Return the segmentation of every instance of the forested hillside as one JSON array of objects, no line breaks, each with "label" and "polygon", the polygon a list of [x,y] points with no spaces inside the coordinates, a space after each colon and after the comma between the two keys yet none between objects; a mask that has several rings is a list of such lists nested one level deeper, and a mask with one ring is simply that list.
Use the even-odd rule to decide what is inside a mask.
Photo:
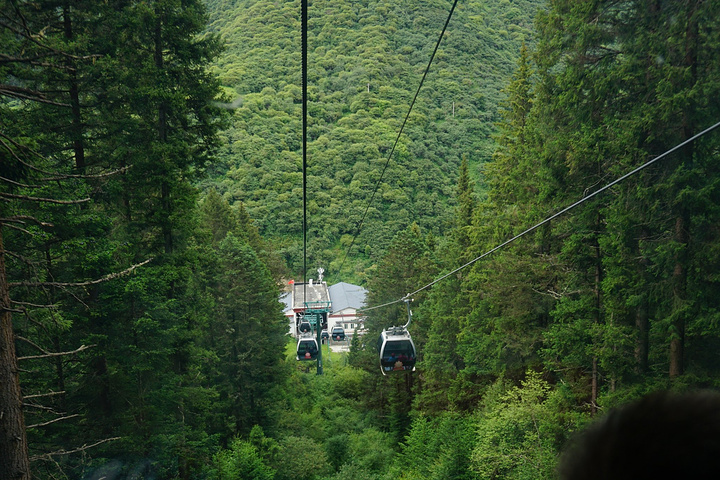
[{"label": "forested hillside", "polygon": [[[373,0],[366,2],[316,1],[308,10],[308,93],[309,97],[308,154],[308,265],[324,268],[331,281],[367,282],[368,272],[387,248],[394,234],[415,222],[438,235],[450,228],[458,168],[463,156],[475,167],[490,159],[501,91],[515,67],[522,41],[532,42],[532,19],[541,1],[459,2],[387,171],[385,165],[450,10],[447,2],[408,0],[399,1]],[[279,247],[293,275],[301,272],[301,155],[300,22],[297,2],[252,1],[207,1],[211,17],[209,31],[219,34],[228,47],[215,66],[229,99],[233,125],[222,136],[224,145],[204,187],[214,186],[232,205],[242,203],[265,237]],[[338,271],[378,182],[378,191],[342,271]]]},{"label": "forested hillside", "polygon": [[[367,305],[366,335],[353,334],[347,353],[324,350],[323,376],[297,360],[278,297],[287,275],[301,274],[299,2],[195,0],[28,2],[0,1],[0,479],[259,479],[268,480],[553,479],[571,435],[619,405],[658,390],[720,390],[720,252],[717,247],[720,221],[720,127],[720,85],[720,1],[681,2],[580,0],[465,2],[459,4],[349,261],[337,272],[451,6],[451,0],[310,2],[310,268],[324,266],[331,279],[362,282],[368,289]],[[381,374],[376,345],[381,329],[408,321],[404,297],[410,292],[417,370]],[[632,170],[633,174],[607,190],[609,183]],[[483,256],[515,235],[514,242]]]}]

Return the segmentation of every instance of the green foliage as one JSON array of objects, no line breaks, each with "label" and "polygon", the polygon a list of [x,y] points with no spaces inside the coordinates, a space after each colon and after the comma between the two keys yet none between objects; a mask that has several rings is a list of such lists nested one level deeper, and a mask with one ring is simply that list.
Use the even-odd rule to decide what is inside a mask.
[{"label": "green foliage", "polygon": [[303,435],[301,431],[299,436],[288,436],[280,440],[280,463],[276,465],[277,471],[275,478],[279,480],[287,480],[296,479],[311,480],[320,478],[330,471],[331,467],[326,454],[321,445],[311,438]]},{"label": "green foliage", "polygon": [[[397,478],[552,478],[558,453],[569,434],[595,413],[658,389],[718,388],[719,295],[717,136],[707,136],[632,177],[608,193],[414,296],[411,331],[420,353],[417,373],[383,377],[378,370],[375,340],[381,329],[408,321],[403,302],[367,312],[367,336],[354,335],[348,360],[327,362],[325,376],[303,374],[285,357],[287,324],[278,301],[280,278],[300,272],[300,103],[297,4],[259,0],[207,0],[211,22],[206,32],[202,2],[162,0],[151,2],[3,2],[0,115],[0,215],[9,289],[25,396],[55,392],[43,405],[25,404],[26,424],[47,424],[29,429],[33,456],[105,440],[83,454],[32,466],[37,478],[102,476],[176,478],[376,479]],[[459,7],[386,171],[385,163],[447,11],[447,1],[313,2],[310,21],[309,264],[324,265],[331,277],[366,284],[370,306],[398,300],[713,123],[718,116],[720,39],[712,21],[720,16],[717,2],[553,1],[540,13],[538,40],[529,19],[541,1],[467,2]],[[31,197],[60,200],[90,198],[80,204],[26,201]],[[359,234],[357,228],[382,173],[376,196]],[[71,422],[52,422],[56,412],[68,412]],[[112,275],[149,259],[121,276]]]},{"label": "green foliage", "polygon": [[[322,1],[311,5],[308,38],[309,127],[308,132],[308,260],[311,265],[323,265],[331,279],[364,283],[375,273],[374,266],[387,250],[394,235],[414,222],[427,231],[443,234],[452,223],[453,187],[462,156],[472,168],[490,158],[490,138],[504,81],[510,76],[522,41],[532,41],[531,17],[541,2],[520,0],[504,6],[471,1],[457,10],[403,134],[385,169],[391,149],[448,12],[446,5],[430,1],[391,2],[375,0],[363,5]],[[299,275],[302,265],[298,246],[301,236],[300,67],[297,5],[264,1],[208,2],[211,18],[210,30],[222,36],[228,51],[218,60],[216,69],[228,91],[234,91],[232,127],[223,135],[226,140],[212,179],[202,185],[215,188],[232,204],[243,202],[264,237],[283,244],[282,252],[292,273]],[[383,179],[360,230],[360,223],[382,171]],[[356,235],[353,249],[346,251]]]},{"label": "green foliage", "polygon": [[506,387],[504,380],[498,381],[492,390],[488,391],[484,401],[485,406],[477,418],[477,442],[474,447],[471,458],[472,470],[476,472],[479,478],[538,479],[548,479],[555,478],[555,465],[560,448],[569,433],[577,427],[577,418],[562,412],[568,405],[563,405],[566,401],[561,390],[554,389],[537,373],[529,370],[526,377],[519,386]]},{"label": "green foliage", "polygon": [[394,467],[406,479],[466,479],[473,478],[473,473],[470,467],[470,454],[475,443],[475,426],[471,417],[452,412],[445,412],[429,417],[421,415],[414,419],[408,435],[403,445],[398,459]]},{"label": "green foliage", "polygon": [[326,477],[327,480],[375,480],[387,478],[388,477],[375,474],[366,470],[362,467],[353,463],[343,465],[339,472],[334,475]]},{"label": "green foliage", "polygon": [[394,446],[394,442],[390,435],[375,428],[365,428],[360,432],[349,435],[348,456],[349,463],[357,466],[362,470],[366,472],[377,473],[381,473],[385,471],[395,455]]},{"label": "green foliage", "polygon": [[274,470],[265,465],[253,444],[249,442],[236,438],[231,443],[227,450],[222,450],[215,454],[213,458],[213,464],[211,478],[219,480],[271,480],[275,478],[275,474]]}]

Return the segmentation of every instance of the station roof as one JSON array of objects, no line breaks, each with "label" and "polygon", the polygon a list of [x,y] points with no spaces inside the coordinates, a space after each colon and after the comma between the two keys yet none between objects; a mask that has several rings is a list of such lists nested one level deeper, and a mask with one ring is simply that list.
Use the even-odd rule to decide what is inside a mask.
[{"label": "station roof", "polygon": [[340,282],[329,287],[329,294],[332,304],[331,311],[336,312],[344,310],[348,308],[359,309],[364,306],[367,293],[366,289],[360,286],[351,284],[344,282]]},{"label": "station roof", "polygon": [[[331,300],[327,285],[325,282],[315,282],[311,283],[293,283],[293,310],[304,310],[306,307],[305,302],[324,302],[328,305]],[[305,299],[305,295],[307,295],[307,300]]]}]

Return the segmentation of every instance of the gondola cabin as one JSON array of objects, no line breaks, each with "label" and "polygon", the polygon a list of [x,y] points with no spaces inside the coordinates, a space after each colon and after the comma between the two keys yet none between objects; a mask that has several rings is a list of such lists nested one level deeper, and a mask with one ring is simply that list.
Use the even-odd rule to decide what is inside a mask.
[{"label": "gondola cabin", "polygon": [[303,320],[299,322],[298,330],[301,334],[303,333],[307,333],[312,332],[312,329],[311,324],[307,321]]},{"label": "gondola cabin", "polygon": [[378,347],[380,355],[380,362],[381,370],[383,374],[402,371],[415,371],[416,351],[415,346],[409,333],[404,327],[392,327],[383,331],[378,341]]},{"label": "gondola cabin", "polygon": [[317,359],[319,350],[317,340],[309,334],[298,339],[296,354],[296,359],[299,361],[313,361]]},{"label": "gondola cabin", "polygon": [[332,338],[336,341],[341,341],[345,339],[345,331],[343,327],[341,326],[334,326],[331,333],[332,334]]}]

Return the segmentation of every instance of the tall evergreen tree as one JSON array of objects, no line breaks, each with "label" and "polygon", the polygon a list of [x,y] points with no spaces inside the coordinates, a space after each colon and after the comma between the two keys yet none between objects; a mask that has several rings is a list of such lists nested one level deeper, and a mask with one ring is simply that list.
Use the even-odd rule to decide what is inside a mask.
[{"label": "tall evergreen tree", "polygon": [[[166,256],[128,285],[98,283],[94,281],[139,259],[180,253],[191,231],[190,214],[195,198],[189,183],[204,166],[212,150],[219,117],[214,102],[219,86],[204,69],[220,47],[214,37],[199,38],[204,25],[200,2],[155,2],[154,6],[133,2],[40,2],[30,3],[4,2],[1,31],[4,53],[0,67],[2,153],[0,159],[3,168],[1,217],[12,226],[10,238],[4,235],[5,252],[14,252],[5,272],[16,284],[32,286],[11,296],[15,305],[24,305],[25,320],[13,322],[22,356],[36,374],[22,378],[26,392],[42,394],[51,389],[60,393],[49,398],[50,409],[37,409],[38,424],[49,425],[32,429],[35,458],[46,459],[53,450],[72,449],[78,440],[71,422],[46,422],[51,412],[85,413],[87,441],[111,438],[115,426],[141,425],[131,433],[138,439],[157,426],[158,435],[169,431],[158,417],[150,418],[171,395],[160,395],[160,385],[171,385],[186,373],[187,340],[196,333],[190,323],[174,322],[188,314],[179,307],[187,272],[181,265],[186,259]],[[53,354],[82,345],[94,345],[88,364]],[[126,168],[122,181],[105,173]],[[7,306],[3,326],[11,329],[8,313],[19,308]],[[53,359],[52,369],[40,364],[38,356]],[[147,210],[156,220],[152,226],[141,215]],[[24,466],[8,478],[30,474]],[[93,200],[85,206],[73,206],[74,200]],[[147,152],[161,152],[149,163]],[[137,409],[132,412],[123,408],[129,403]],[[75,284],[86,291],[72,291]],[[35,222],[30,228],[20,225]]]},{"label": "tall evergreen tree", "polygon": [[[423,316],[429,319],[428,325],[427,342],[423,349],[424,360],[421,366],[424,380],[423,387],[416,399],[416,408],[422,411],[439,411],[445,409],[449,403],[455,405],[462,402],[460,398],[465,397],[461,387],[457,389],[456,376],[464,367],[463,361],[457,350],[458,337],[463,319],[468,315],[469,303],[468,292],[463,281],[468,278],[463,272],[446,279],[432,289],[422,309]],[[456,193],[457,203],[455,218],[455,226],[450,233],[448,241],[438,246],[437,256],[443,260],[447,270],[455,268],[468,259],[470,243],[470,233],[477,202],[469,173],[468,160],[464,157],[461,162]]]},{"label": "tall evergreen tree", "polygon": [[[588,193],[622,173],[688,139],[711,121],[718,108],[706,100],[719,88],[710,73],[719,67],[707,54],[719,48],[714,28],[704,20],[717,11],[717,5],[699,1],[673,5],[660,2],[556,2],[540,22],[542,37],[540,44],[542,121],[552,129],[543,134],[545,155],[561,187],[555,198],[566,204]],[[690,264],[712,258],[696,229],[705,222],[696,220],[716,213],[704,201],[716,195],[714,175],[697,176],[712,156],[713,139],[703,139],[629,180],[617,193],[586,206],[567,221],[556,223],[555,233],[563,239],[563,263],[569,268],[566,287],[571,293],[560,300],[547,340],[547,358],[573,365],[590,375],[589,402],[599,397],[602,378],[607,392],[615,391],[619,381],[628,381],[634,372],[647,371],[648,357],[653,357],[671,379],[682,375],[689,355],[686,350],[688,325],[703,323],[703,316],[692,313],[715,308],[688,293]],[[702,343],[717,335],[707,328],[697,339]],[[576,331],[575,342],[566,341]]]}]

